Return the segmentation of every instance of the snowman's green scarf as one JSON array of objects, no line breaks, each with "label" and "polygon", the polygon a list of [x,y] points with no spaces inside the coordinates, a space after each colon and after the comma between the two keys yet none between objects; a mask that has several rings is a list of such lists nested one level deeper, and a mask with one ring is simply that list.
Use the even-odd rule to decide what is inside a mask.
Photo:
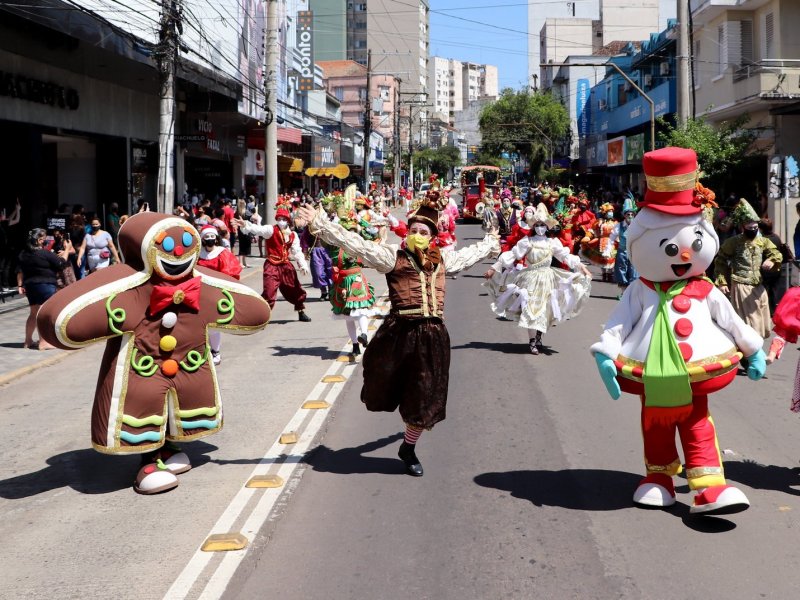
[{"label": "snowman's green scarf", "polygon": [[653,288],[659,296],[659,303],[652,331],[652,335],[644,367],[643,378],[645,393],[645,406],[670,408],[688,405],[692,400],[692,392],[687,367],[670,326],[667,306],[667,302],[682,292],[687,284],[687,280],[680,280],[672,284],[667,291],[663,291],[659,283],[654,283]]}]

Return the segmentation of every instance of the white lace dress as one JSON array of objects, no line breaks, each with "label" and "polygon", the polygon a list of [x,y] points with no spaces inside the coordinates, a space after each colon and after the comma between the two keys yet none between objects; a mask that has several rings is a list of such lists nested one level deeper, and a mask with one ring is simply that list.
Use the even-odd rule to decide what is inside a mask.
[{"label": "white lace dress", "polygon": [[[581,273],[551,267],[552,257],[574,270],[579,268],[580,259],[568,251],[558,240],[540,236],[524,237],[512,250],[502,253],[492,267],[496,273],[486,284],[493,301],[490,307],[496,315],[517,321],[520,327],[545,332],[553,325],[578,315],[590,295],[591,280]],[[515,263],[524,258],[527,264],[521,267]]]}]

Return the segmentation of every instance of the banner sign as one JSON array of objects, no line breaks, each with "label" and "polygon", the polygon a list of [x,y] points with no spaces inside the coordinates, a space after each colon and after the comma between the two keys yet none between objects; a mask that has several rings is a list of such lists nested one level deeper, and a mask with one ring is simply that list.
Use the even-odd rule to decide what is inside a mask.
[{"label": "banner sign", "polygon": [[576,105],[576,117],[578,133],[579,137],[587,137],[590,133],[590,83],[589,79],[582,78],[577,80]]},{"label": "banner sign", "polygon": [[340,163],[340,142],[318,136],[313,136],[313,142],[310,167],[315,168],[330,168],[334,167]]},{"label": "banner sign", "polygon": [[309,91],[314,89],[314,65],[313,24],[313,11],[297,11],[296,46],[299,52],[301,59],[300,74],[297,81],[298,91]]},{"label": "banner sign", "polygon": [[626,160],[628,164],[641,162],[643,157],[644,151],[645,138],[644,133],[626,137]]}]

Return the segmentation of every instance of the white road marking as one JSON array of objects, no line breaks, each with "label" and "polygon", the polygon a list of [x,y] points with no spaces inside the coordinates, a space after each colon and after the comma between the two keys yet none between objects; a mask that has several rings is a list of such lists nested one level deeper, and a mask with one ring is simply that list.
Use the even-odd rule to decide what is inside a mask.
[{"label": "white road marking", "polygon": [[[221,597],[252,544],[258,532],[268,518],[277,501],[286,488],[244,488],[245,483],[255,476],[266,475],[281,457],[286,457],[276,473],[288,483],[310,447],[330,413],[332,409],[318,410],[300,408],[281,431],[297,431],[300,439],[290,448],[276,440],[243,483],[241,488],[203,540],[213,533],[229,533],[255,494],[263,494],[241,528],[241,532],[248,540],[248,546],[244,550],[226,552],[209,579],[198,599],[213,600]],[[201,551],[199,547],[164,596],[164,600],[182,600],[188,597],[208,565],[219,554]],[[325,400],[333,407],[347,381],[327,385],[319,381],[300,405],[309,400]],[[354,363],[342,363],[334,360],[323,376],[342,374],[344,370],[356,365],[361,360],[357,357]],[[351,345],[349,339],[340,352],[346,354]],[[298,430],[308,418],[308,422],[303,430]],[[379,303],[386,297],[380,297]]]}]

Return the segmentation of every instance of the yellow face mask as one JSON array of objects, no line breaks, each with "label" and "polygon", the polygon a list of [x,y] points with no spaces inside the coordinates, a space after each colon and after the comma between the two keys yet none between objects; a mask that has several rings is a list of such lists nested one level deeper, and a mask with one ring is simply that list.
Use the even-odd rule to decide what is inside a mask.
[{"label": "yellow face mask", "polygon": [[420,249],[422,251],[426,250],[429,246],[430,242],[430,238],[419,234],[414,233],[407,235],[406,240],[406,244],[409,250],[413,253],[416,249]]}]

